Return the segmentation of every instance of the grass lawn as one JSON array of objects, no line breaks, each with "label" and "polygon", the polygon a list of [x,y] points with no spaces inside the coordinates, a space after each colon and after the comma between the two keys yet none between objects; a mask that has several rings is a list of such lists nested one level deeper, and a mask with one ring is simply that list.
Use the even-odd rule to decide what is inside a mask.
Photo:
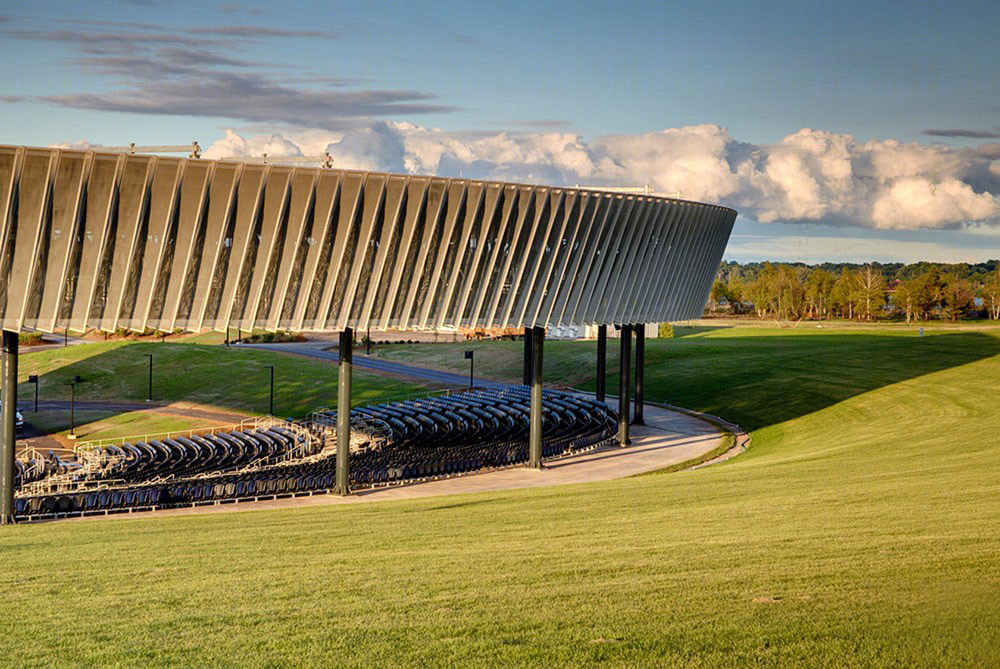
[{"label": "grass lawn", "polygon": [[[68,430],[71,416],[69,410],[47,410],[36,413],[32,412],[25,414],[27,423],[41,434],[55,434]],[[76,426],[82,426],[89,423],[109,418],[115,415],[113,412],[103,411],[81,410],[77,409],[73,416]]]},{"label": "grass lawn", "polygon": [[[140,402],[146,399],[148,390],[148,353],[153,355],[153,396],[155,401],[182,401],[224,407],[257,414],[268,413],[270,365],[275,367],[275,415],[302,417],[317,407],[336,405],[337,367],[332,363],[267,351],[231,348],[195,342],[174,343],[109,341],[53,349],[22,356],[19,367],[19,394],[25,407],[35,390],[26,380],[31,373],[39,375],[39,394],[42,399],[69,399],[70,391],[67,381],[77,374],[84,379],[77,387],[77,399]],[[394,396],[426,390],[418,386],[354,370],[352,396],[356,400]]]},{"label": "grass lawn", "polygon": [[[135,411],[105,417],[80,424],[76,427],[75,432],[80,442],[159,434],[220,426],[231,424],[223,421],[192,417],[161,414],[143,411]],[[67,434],[67,430],[60,433],[64,436]]]},{"label": "grass lawn", "polygon": [[[880,331],[738,329],[701,330],[673,340],[647,343],[649,395],[725,416],[752,430],[752,449],[731,462],[695,471],[650,475],[612,482],[386,503],[197,516],[143,517],[0,528],[5,652],[0,663],[20,665],[237,666],[574,666],[602,662],[612,666],[996,666],[1000,661],[1000,425],[995,399],[1000,380],[1000,338],[993,332],[946,332],[923,337]],[[547,344],[547,380],[584,383],[592,364],[593,344]]]}]

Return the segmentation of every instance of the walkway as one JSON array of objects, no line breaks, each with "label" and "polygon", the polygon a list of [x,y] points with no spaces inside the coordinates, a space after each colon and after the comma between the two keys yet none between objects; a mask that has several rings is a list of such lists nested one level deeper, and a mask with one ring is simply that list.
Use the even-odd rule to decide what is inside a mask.
[{"label": "walkway", "polygon": [[[548,462],[541,471],[519,466],[496,471],[419,483],[360,491],[348,497],[340,497],[329,494],[234,504],[213,505],[157,511],[153,515],[179,515],[377,502],[492,491],[508,490],[611,480],[657,470],[688,461],[716,448],[722,443],[723,435],[708,422],[682,413],[647,405],[645,409],[646,426],[632,426],[633,443],[629,447],[607,446],[584,453]],[[92,516],[81,520],[86,520],[105,516]]]},{"label": "walkway", "polygon": [[[468,387],[469,383],[468,375],[418,367],[361,355],[356,349],[352,365],[356,368],[377,373],[406,377],[448,386]],[[254,348],[281,352],[337,362],[340,354],[336,349],[328,350],[334,344],[329,341],[308,341],[300,342],[261,344],[237,344],[241,348]],[[507,388],[509,384],[475,377],[474,384],[477,388]]]}]

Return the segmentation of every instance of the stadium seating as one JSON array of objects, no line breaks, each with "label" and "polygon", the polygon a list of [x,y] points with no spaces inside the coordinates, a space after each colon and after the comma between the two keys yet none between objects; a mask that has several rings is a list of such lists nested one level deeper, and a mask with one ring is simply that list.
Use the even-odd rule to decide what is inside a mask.
[{"label": "stadium seating", "polygon": [[[77,463],[54,459],[46,464],[45,473],[61,473],[78,491],[16,498],[15,515],[33,517],[114,512],[326,492],[335,485],[336,445],[327,443],[324,450],[293,459],[286,457],[303,438],[302,432],[277,428],[209,434],[106,446],[97,455],[108,465],[96,470],[83,468]],[[352,424],[357,417],[367,425],[378,425],[389,437],[365,442],[351,454],[350,472],[352,489],[477,471],[525,462],[528,457],[527,439],[530,422],[530,396],[528,387],[514,387],[501,390],[484,390],[363,407],[352,410]],[[568,393],[546,389],[543,394],[543,457],[548,458],[582,449],[613,437],[618,417],[607,405]],[[337,420],[333,412],[319,413],[298,428],[321,438]]]}]

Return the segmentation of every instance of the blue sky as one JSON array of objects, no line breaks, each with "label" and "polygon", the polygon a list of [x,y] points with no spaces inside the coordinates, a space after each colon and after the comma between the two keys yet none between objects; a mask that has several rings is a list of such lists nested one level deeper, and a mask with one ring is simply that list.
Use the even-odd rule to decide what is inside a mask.
[{"label": "blue sky", "polygon": [[178,144],[197,139],[217,154],[308,153],[330,149],[341,166],[594,185],[649,185],[659,191],[726,203],[742,212],[727,256],[734,259],[829,260],[978,260],[1000,257],[1000,235],[994,234],[1000,189],[1000,26],[991,3],[630,3],[627,9],[597,3],[314,3],[274,4],[149,2],[5,3],[0,8],[4,73],[0,87],[0,144]]}]

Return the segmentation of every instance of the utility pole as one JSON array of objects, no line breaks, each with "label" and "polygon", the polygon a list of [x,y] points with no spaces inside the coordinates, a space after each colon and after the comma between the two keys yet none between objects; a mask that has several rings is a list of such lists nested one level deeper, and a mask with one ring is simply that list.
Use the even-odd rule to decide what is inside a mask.
[{"label": "utility pole", "polygon": [[147,402],[152,402],[153,398],[152,390],[153,380],[153,354],[145,354],[148,359],[148,391]]},{"label": "utility pole", "polygon": [[274,366],[272,365],[267,366],[270,372],[270,388],[269,411],[269,415],[274,416]]}]

